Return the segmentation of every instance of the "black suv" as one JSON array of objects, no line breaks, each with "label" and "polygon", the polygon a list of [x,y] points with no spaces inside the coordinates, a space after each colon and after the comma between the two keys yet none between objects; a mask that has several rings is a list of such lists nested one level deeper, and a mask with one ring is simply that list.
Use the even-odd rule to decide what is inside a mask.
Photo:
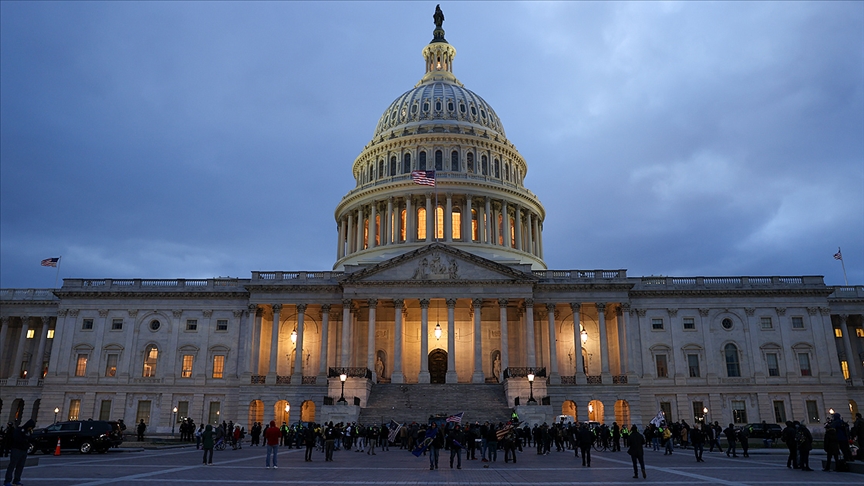
[{"label": "black suv", "polygon": [[43,429],[34,430],[32,434],[30,451],[39,450],[46,454],[54,453],[59,438],[61,449],[76,449],[85,454],[93,451],[105,452],[114,446],[119,446],[122,442],[122,433],[118,422],[108,421],[89,420],[85,421],[71,421],[54,423]]},{"label": "black suv", "polygon": [[749,432],[749,437],[762,439],[777,440],[782,436],[782,428],[776,424],[771,424],[753,423],[747,425]]}]

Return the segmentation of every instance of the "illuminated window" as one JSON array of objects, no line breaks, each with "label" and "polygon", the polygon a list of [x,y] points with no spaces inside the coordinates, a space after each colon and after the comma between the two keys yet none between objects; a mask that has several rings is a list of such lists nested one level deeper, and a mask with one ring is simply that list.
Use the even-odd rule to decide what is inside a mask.
[{"label": "illuminated window", "polygon": [[221,402],[210,402],[209,408],[208,419],[208,424],[219,424],[220,411],[221,407]]},{"label": "illuminated window", "polygon": [[[864,328],[859,328],[861,327],[857,328],[856,329],[856,336],[860,338],[864,338]],[[50,330],[49,333],[51,332]]]},{"label": "illuminated window", "polygon": [[52,339],[54,338],[54,334],[55,330],[53,329],[49,329],[47,333],[47,339]]},{"label": "illuminated window", "polygon": [[177,409],[178,409],[175,421],[179,423],[189,416],[189,401],[179,401],[177,405]]},{"label": "illuminated window", "polygon": [[80,408],[80,399],[71,399],[70,402],[69,407],[68,420],[71,421],[79,420]]},{"label": "illuminated window", "polygon": [[759,319],[761,320],[760,321],[761,329],[772,329],[773,325],[771,317],[764,316]]},{"label": "illuminated window", "polygon": [[839,328],[834,328],[834,334],[836,338],[842,338],[843,336],[842,330]]},{"label": "illuminated window", "polygon": [[418,240],[426,240],[426,210],[423,206],[417,209],[417,236]]},{"label": "illuminated window", "polygon": [[655,356],[656,370],[656,376],[659,378],[668,378],[668,369],[667,356],[664,354],[660,354]]},{"label": "illuminated window", "polygon": [[453,240],[458,240],[462,238],[462,232],[461,210],[457,209],[454,209],[451,214],[451,226],[452,224],[451,232],[451,236]]},{"label": "illuminated window", "polygon": [[451,171],[456,172],[460,171],[459,170],[459,155],[457,151],[452,151],[451,154]]},{"label": "illuminated window", "polygon": [[26,336],[26,339],[33,339],[35,335],[35,330],[33,329],[28,329]]},{"label": "illuminated window", "polygon": [[105,374],[106,377],[112,377],[116,376],[118,359],[118,354],[108,354],[107,358]]},{"label": "illuminated window", "polygon": [[402,172],[403,174],[407,174],[411,172],[411,155],[407,153],[403,155],[403,163]]},{"label": "illuminated window", "polygon": [[766,358],[768,371],[768,375],[772,377],[779,377],[780,375],[778,357],[777,353],[767,353]]},{"label": "illuminated window", "polygon": [[380,245],[380,239],[381,219],[380,214],[376,214],[375,220],[376,228],[376,232],[374,236],[374,240],[376,245]]},{"label": "illuminated window", "polygon": [[418,169],[421,170],[426,170],[426,152],[422,150],[419,154],[419,164]]},{"label": "illuminated window", "polygon": [[804,327],[803,317],[799,316],[794,316],[791,318],[792,328],[795,329],[803,329]]},{"label": "illuminated window", "polygon": [[182,361],[181,378],[188,378],[192,377],[194,357],[193,355],[182,355]]},{"label": "illuminated window", "polygon": [[228,329],[228,320],[226,319],[217,319],[216,324],[216,331],[218,332],[223,331],[227,331]]},{"label": "illuminated window", "polygon": [[850,377],[848,365],[848,363],[846,360],[842,360],[841,363],[841,367],[844,378],[844,379],[848,380]]},{"label": "illuminated window", "polygon": [[369,220],[364,218],[363,221],[363,245],[361,249],[369,248],[368,247],[369,225]]},{"label": "illuminated window", "polygon": [[471,214],[472,212],[472,241],[479,241],[479,233],[478,214],[476,209],[472,209]]},{"label": "illuminated window", "polygon": [[154,345],[149,345],[146,349],[144,355],[143,371],[142,376],[145,377],[154,377],[156,372],[156,368],[158,356],[158,348]]},{"label": "illuminated window", "polygon": [[727,377],[740,377],[740,367],[737,347],[734,344],[730,343],[725,346],[724,351],[725,360],[727,371]]},{"label": "illuminated window", "polygon": [[498,245],[503,246],[504,244],[503,218],[502,214],[498,214],[498,225],[497,229],[498,237]]},{"label": "illuminated window", "polygon": [[85,376],[88,358],[88,354],[78,354],[77,359],[76,367],[75,376],[81,377]]},{"label": "illuminated window", "polygon": [[406,224],[406,209],[401,209],[400,212],[400,230],[399,241],[406,241],[406,231],[407,233]]},{"label": "illuminated window", "polygon": [[435,170],[438,171],[442,171],[443,169],[443,154],[441,150],[436,150],[434,155],[435,157]]},{"label": "illuminated window", "polygon": [[436,209],[436,218],[435,222],[436,224],[435,232],[436,238],[440,240],[444,238],[444,208],[439,205]]},{"label": "illuminated window", "polygon": [[692,317],[684,317],[683,320],[683,329],[688,330],[695,330],[695,319]]},{"label": "illuminated window", "polygon": [[810,365],[809,353],[798,353],[799,369],[800,367],[801,376],[812,376],[812,373]]},{"label": "illuminated window", "polygon": [[515,230],[516,224],[514,219],[510,217],[510,247],[515,249],[516,245]]},{"label": "illuminated window", "polygon": [[215,355],[213,362],[213,373],[212,378],[219,379],[223,378],[224,365],[225,355]]}]

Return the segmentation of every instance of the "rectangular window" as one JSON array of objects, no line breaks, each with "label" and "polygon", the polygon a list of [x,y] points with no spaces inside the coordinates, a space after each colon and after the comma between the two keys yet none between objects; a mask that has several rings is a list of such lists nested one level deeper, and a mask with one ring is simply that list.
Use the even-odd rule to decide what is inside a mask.
[{"label": "rectangular window", "polygon": [[798,353],[798,358],[801,376],[812,376],[810,365],[809,353]]},{"label": "rectangular window", "polygon": [[417,224],[417,240],[426,240],[426,209],[422,207],[417,210],[416,214]]},{"label": "rectangular window", "polygon": [[88,358],[88,354],[78,354],[77,357],[75,376],[81,377],[85,376]]},{"label": "rectangular window", "polygon": [[80,399],[71,399],[70,402],[68,416],[67,420],[72,421],[79,420],[80,408]]},{"label": "rectangular window", "polygon": [[842,330],[839,328],[834,328],[834,334],[836,338],[842,338],[843,336]]},{"label": "rectangular window", "polygon": [[744,401],[733,400],[731,403],[732,407],[733,423],[738,424],[745,424],[748,422],[747,418],[746,405]]},{"label": "rectangular window", "polygon": [[688,354],[687,357],[688,360],[689,376],[696,378],[700,377],[700,373],[699,358],[698,354]]},{"label": "rectangular window", "polygon": [[664,353],[660,355],[656,355],[655,359],[656,363],[656,373],[658,378],[668,378],[668,372],[667,357]]},{"label": "rectangular window", "polygon": [[110,420],[111,409],[112,401],[110,400],[102,400],[100,405],[99,420],[106,421]]},{"label": "rectangular window", "polygon": [[773,406],[775,419],[775,423],[780,424],[785,424],[786,420],[785,403],[784,401],[773,401]]},{"label": "rectangular window", "polygon": [[809,423],[820,423],[820,419],[817,404],[817,402],[813,400],[806,400],[805,403],[806,410]]},{"label": "rectangular window", "polygon": [[216,331],[227,331],[228,329],[228,320],[226,319],[218,319],[216,325]]},{"label": "rectangular window", "polygon": [[666,423],[669,424],[673,423],[672,411],[671,402],[660,402],[660,409],[663,413]]},{"label": "rectangular window", "polygon": [[780,376],[778,359],[778,355],[775,353],[767,353],[766,358],[768,370],[768,375],[772,377],[778,377]]},{"label": "rectangular window", "polygon": [[773,325],[771,317],[765,316],[764,316],[760,318],[761,329],[772,329]]},{"label": "rectangular window", "polygon": [[106,367],[105,376],[108,377],[112,377],[116,376],[117,367],[118,359],[118,354],[108,354],[106,363]]},{"label": "rectangular window", "polygon": [[212,378],[219,379],[223,378],[224,365],[225,355],[215,355],[213,361],[213,369]]},{"label": "rectangular window", "polygon": [[147,400],[140,400],[138,404],[136,415],[135,424],[139,424],[143,420],[146,425],[151,425],[150,419],[151,401]]},{"label": "rectangular window", "polygon": [[849,371],[848,363],[846,360],[842,360],[841,363],[841,369],[845,380],[847,380],[850,378]]},{"label": "rectangular window", "polygon": [[113,319],[112,321],[111,330],[122,330],[123,326],[123,319],[121,318],[119,319]]},{"label": "rectangular window", "polygon": [[33,339],[35,336],[35,330],[33,329],[28,329],[26,336],[26,339]]},{"label": "rectangular window", "polygon": [[[799,316],[793,316],[791,319],[793,329],[802,329],[804,328],[804,324],[803,317]],[[784,422],[786,421],[782,422],[780,423],[786,423]]]},{"label": "rectangular window", "polygon": [[52,339],[54,338],[54,334],[55,330],[53,329],[49,329],[47,333],[47,339]]},{"label": "rectangular window", "polygon": [[179,401],[177,406],[178,410],[176,420],[179,424],[184,419],[188,417],[189,413],[188,409],[189,409],[189,401]]},{"label": "rectangular window", "polygon": [[93,322],[94,322],[92,318],[84,318],[82,322],[82,330],[92,330],[93,328]]},{"label": "rectangular window", "polygon": [[220,413],[221,403],[219,402],[210,402],[208,417],[208,424],[219,424]]},{"label": "rectangular window", "polygon": [[186,331],[197,331],[197,319],[187,319],[186,324]]},{"label": "rectangular window", "polygon": [[704,422],[705,417],[704,406],[702,401],[692,401],[693,411],[693,416],[696,423]]},{"label": "rectangular window", "polygon": [[192,355],[183,355],[182,362],[181,377],[188,378],[192,377],[192,375],[194,356]]},{"label": "rectangular window", "polygon": [[663,323],[663,319],[661,318],[653,318],[652,321],[652,329],[655,330],[661,330],[664,328]]},{"label": "rectangular window", "polygon": [[461,212],[453,211],[451,214],[451,238],[454,240],[460,240],[462,237],[462,229]]},{"label": "rectangular window", "polygon": [[688,330],[695,330],[695,319],[692,317],[684,317],[683,320],[683,329]]}]

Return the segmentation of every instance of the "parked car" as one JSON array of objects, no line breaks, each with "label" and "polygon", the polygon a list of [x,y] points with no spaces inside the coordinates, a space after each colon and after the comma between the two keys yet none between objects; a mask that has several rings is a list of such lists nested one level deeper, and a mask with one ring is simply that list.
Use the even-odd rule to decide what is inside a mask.
[{"label": "parked car", "polygon": [[37,450],[49,455],[54,452],[59,438],[61,449],[75,449],[84,454],[94,451],[102,453],[108,451],[111,447],[118,446],[122,443],[122,435],[119,423],[112,421],[86,420],[88,421],[71,421],[54,423],[45,428],[34,430],[32,434],[30,452]]},{"label": "parked car", "polygon": [[782,429],[779,425],[771,423],[772,424],[764,423],[751,423],[746,426],[749,431],[749,437],[759,439],[767,439],[775,441],[779,439],[782,435]]}]

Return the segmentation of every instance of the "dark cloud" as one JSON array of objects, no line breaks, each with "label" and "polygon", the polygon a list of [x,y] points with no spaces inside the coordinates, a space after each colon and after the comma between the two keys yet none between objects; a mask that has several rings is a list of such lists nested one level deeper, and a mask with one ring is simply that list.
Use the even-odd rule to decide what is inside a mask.
[{"label": "dark cloud", "polygon": [[[423,72],[422,47],[431,39],[433,3],[45,3],[1,2],[0,17],[0,287],[51,287],[55,274],[37,265],[42,258],[63,255],[61,277],[170,277],[247,276],[252,269],[329,269],[335,259],[334,207],[354,183],[349,170],[388,104],[418,81]],[[530,164],[526,184],[546,205],[545,258],[551,268],[628,268],[630,275],[825,275],[827,283],[842,284],[842,271],[831,255],[842,245],[851,283],[864,282],[864,43],[864,3],[492,3],[445,4],[447,39],[459,50],[454,66],[458,78],[494,106],[509,136]]]}]

